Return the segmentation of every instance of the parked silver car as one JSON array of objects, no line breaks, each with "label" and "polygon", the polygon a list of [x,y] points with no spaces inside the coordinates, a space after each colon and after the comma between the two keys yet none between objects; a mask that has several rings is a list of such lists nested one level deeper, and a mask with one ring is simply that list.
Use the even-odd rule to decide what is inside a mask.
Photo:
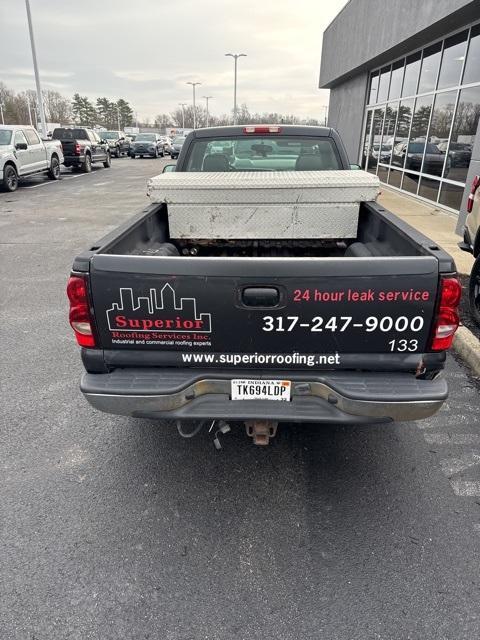
[{"label": "parked silver car", "polygon": [[38,133],[33,127],[20,125],[0,125],[0,176],[2,189],[11,192],[16,190],[21,178],[41,173],[47,173],[52,180],[59,180],[61,165],[64,161],[62,146],[58,140],[42,141]]}]

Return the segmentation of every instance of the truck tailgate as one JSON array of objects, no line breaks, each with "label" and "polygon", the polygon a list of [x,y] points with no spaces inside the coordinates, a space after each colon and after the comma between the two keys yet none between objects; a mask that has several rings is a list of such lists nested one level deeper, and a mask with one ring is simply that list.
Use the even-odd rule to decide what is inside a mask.
[{"label": "truck tailgate", "polygon": [[95,254],[90,262],[90,282],[99,346],[108,352],[142,351],[147,360],[154,351],[156,364],[171,366],[274,368],[342,368],[342,354],[421,354],[427,351],[434,316],[439,276],[437,259],[433,256],[357,258],[220,258],[127,256]]}]

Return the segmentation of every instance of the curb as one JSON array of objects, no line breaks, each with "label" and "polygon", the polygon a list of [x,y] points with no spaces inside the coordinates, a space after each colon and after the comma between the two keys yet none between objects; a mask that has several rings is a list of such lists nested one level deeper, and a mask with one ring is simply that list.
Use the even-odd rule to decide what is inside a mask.
[{"label": "curb", "polygon": [[473,333],[464,326],[460,326],[457,331],[454,338],[453,347],[458,354],[463,360],[472,370],[475,376],[480,377],[480,356],[479,341]]}]

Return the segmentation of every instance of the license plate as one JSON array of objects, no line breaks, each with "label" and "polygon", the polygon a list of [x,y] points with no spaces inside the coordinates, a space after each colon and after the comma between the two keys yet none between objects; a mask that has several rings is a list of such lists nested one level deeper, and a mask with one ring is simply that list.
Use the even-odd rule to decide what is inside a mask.
[{"label": "license plate", "polygon": [[253,399],[287,401],[291,401],[291,382],[284,380],[251,380],[235,379],[231,381],[231,400],[248,400]]}]

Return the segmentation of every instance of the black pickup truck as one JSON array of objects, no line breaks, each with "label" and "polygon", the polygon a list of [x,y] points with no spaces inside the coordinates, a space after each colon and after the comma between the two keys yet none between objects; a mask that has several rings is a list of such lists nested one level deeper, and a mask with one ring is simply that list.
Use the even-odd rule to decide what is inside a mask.
[{"label": "black pickup truck", "polygon": [[[357,238],[336,243],[311,240],[266,241],[204,240],[194,246],[190,240],[170,237],[167,204],[152,204],[76,258],[68,286],[70,322],[81,348],[85,370],[80,389],[92,406],[105,412],[142,418],[188,420],[242,420],[257,443],[266,443],[280,421],[348,424],[413,420],[429,417],[439,409],[449,393],[442,369],[457,326],[460,288],[451,256],[373,200],[360,204]],[[286,126],[234,127],[200,129],[189,134],[176,165],[175,172],[202,171],[280,170],[282,165],[304,170],[320,168],[319,159],[308,153],[291,160],[271,150],[287,145],[302,150],[304,142],[327,143],[332,149],[325,170],[352,170],[339,135],[331,128]],[[254,133],[259,144],[246,143]],[[257,155],[246,158],[249,148]],[[215,155],[209,149],[226,150]]]},{"label": "black pickup truck", "polygon": [[64,165],[67,167],[80,168],[83,172],[90,173],[92,170],[92,164],[101,162],[105,168],[111,167],[111,155],[109,146],[106,140],[100,138],[98,134],[91,129],[85,128],[78,128],[62,127],[54,129],[51,139],[58,140],[62,143],[64,158]]}]

